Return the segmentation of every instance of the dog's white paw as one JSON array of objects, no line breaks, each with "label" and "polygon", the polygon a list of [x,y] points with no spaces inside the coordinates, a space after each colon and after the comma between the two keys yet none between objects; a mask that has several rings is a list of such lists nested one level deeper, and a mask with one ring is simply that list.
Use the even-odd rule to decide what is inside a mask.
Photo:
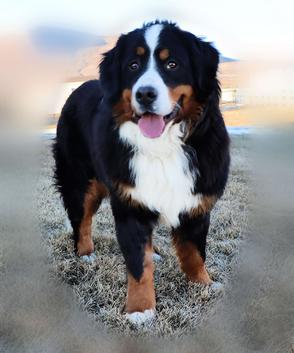
[{"label": "dog's white paw", "polygon": [[224,287],[222,283],[215,281],[214,280],[210,286],[213,291],[218,292],[219,292],[223,291]]},{"label": "dog's white paw", "polygon": [[162,260],[162,257],[158,254],[154,252],[153,255],[153,260],[154,262],[158,262]]},{"label": "dog's white paw", "polygon": [[92,263],[97,259],[97,255],[96,257],[95,253],[91,253],[93,254],[80,256],[80,259],[84,262],[88,263]]},{"label": "dog's white paw", "polygon": [[67,233],[71,233],[72,231],[72,227],[70,222],[67,217],[64,222],[65,232]]},{"label": "dog's white paw", "polygon": [[132,323],[136,325],[140,325],[148,322],[149,323],[154,319],[155,315],[155,310],[151,309],[149,309],[142,312],[136,312],[129,314],[127,312],[126,317],[131,323]]}]

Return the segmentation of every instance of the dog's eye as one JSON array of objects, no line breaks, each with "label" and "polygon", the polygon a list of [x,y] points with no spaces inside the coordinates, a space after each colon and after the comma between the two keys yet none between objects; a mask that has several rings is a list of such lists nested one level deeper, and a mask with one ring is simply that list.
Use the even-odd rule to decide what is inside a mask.
[{"label": "dog's eye", "polygon": [[139,69],[139,63],[135,61],[132,61],[131,63],[130,61],[129,68],[131,71],[135,71]]},{"label": "dog's eye", "polygon": [[167,62],[165,66],[167,70],[172,70],[177,68],[178,66],[178,64],[173,60],[171,60]]}]

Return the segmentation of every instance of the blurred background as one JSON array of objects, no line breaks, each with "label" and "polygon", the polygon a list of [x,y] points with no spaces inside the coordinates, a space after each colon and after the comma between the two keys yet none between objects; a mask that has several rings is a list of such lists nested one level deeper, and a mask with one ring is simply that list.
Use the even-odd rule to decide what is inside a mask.
[{"label": "blurred background", "polygon": [[[0,116],[5,120],[9,112],[27,125],[27,119],[39,124],[41,116],[44,131],[54,134],[54,128],[64,101],[73,90],[87,80],[99,77],[98,68],[102,53],[113,47],[120,33],[124,33],[155,19],[169,19],[178,23],[180,27],[213,42],[221,54],[221,63],[219,69],[219,78],[222,88],[222,108],[227,126],[232,127],[246,128],[260,123],[292,121],[294,100],[293,83],[293,64],[294,52],[292,15],[294,8],[293,2],[289,1],[221,1],[192,2],[185,0],[180,2],[169,0],[159,3],[154,0],[147,2],[128,0],[123,2],[109,1],[104,2],[90,1],[46,1],[41,4],[37,0],[12,1],[2,4],[0,31],[1,62],[0,71],[1,79],[0,86],[1,108],[5,113]],[[24,112],[29,112],[28,117],[24,118]]]},{"label": "blurred background", "polygon": [[[116,1],[63,1],[11,0],[1,4],[0,25],[0,307],[0,352],[83,352],[234,352],[284,352],[293,352],[294,322],[293,199],[294,166],[293,161],[294,83],[294,37],[293,24],[294,2],[290,0],[272,1],[235,1],[231,0],[215,1],[134,0]],[[44,143],[55,136],[56,123],[63,105],[69,94],[85,81],[99,77],[98,68],[102,53],[113,47],[120,33],[125,33],[153,19],[166,19],[174,21],[183,29],[212,42],[222,55],[218,75],[222,87],[221,106],[226,125],[234,141],[242,141],[242,151],[246,151],[246,162],[250,170],[250,219],[245,242],[240,249],[240,261],[233,274],[231,291],[213,317],[192,335],[179,341],[153,340],[143,344],[106,333],[77,308],[71,290],[53,281],[48,271],[47,256],[40,240],[36,204],[36,185],[44,157]]]}]

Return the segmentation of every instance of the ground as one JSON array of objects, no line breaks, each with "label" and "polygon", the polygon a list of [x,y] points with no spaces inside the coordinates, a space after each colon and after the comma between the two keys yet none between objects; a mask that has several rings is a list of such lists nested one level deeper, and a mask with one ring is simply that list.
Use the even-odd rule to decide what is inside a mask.
[{"label": "ground", "polygon": [[248,210],[248,185],[249,171],[247,160],[248,136],[233,136],[231,145],[232,162],[229,180],[225,193],[212,212],[211,225],[208,238],[207,259],[208,272],[215,282],[213,286],[205,286],[197,284],[188,283],[179,269],[168,231],[165,227],[158,227],[154,234],[154,244],[160,253],[161,259],[156,262],[155,271],[155,284],[157,300],[157,313],[154,321],[139,328],[127,321],[125,317],[121,312],[124,304],[126,289],[126,276],[124,262],[115,237],[113,220],[108,201],[104,201],[95,218],[93,229],[96,259],[93,263],[82,262],[73,252],[73,246],[70,233],[66,228],[66,215],[59,196],[55,191],[52,178],[53,162],[51,154],[51,141],[45,141],[42,162],[42,168],[38,188],[38,205],[40,224],[43,238],[48,250],[48,256],[52,265],[52,275],[71,285],[75,294],[77,301],[89,314],[93,319],[102,322],[110,329],[136,335],[154,335],[165,336],[169,335],[178,336],[191,331],[213,312],[215,305],[221,298],[230,280],[231,269],[238,260],[238,252],[247,220]]}]

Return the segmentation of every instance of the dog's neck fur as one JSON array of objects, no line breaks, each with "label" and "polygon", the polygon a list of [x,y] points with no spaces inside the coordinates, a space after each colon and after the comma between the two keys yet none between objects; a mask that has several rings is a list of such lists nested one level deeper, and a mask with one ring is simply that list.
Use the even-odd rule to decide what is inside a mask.
[{"label": "dog's neck fur", "polygon": [[159,213],[164,221],[175,228],[179,223],[179,215],[183,212],[188,212],[199,205],[201,195],[194,193],[198,170],[190,169],[189,156],[183,149],[183,133],[180,124],[175,124],[169,123],[166,127],[164,132],[159,138],[151,139],[143,136],[136,123],[131,122],[126,122],[119,128],[119,135],[122,142],[130,145],[134,152],[133,156],[130,160],[129,165],[134,183],[134,187],[129,192],[131,197],[135,200],[141,203],[151,210]]}]

